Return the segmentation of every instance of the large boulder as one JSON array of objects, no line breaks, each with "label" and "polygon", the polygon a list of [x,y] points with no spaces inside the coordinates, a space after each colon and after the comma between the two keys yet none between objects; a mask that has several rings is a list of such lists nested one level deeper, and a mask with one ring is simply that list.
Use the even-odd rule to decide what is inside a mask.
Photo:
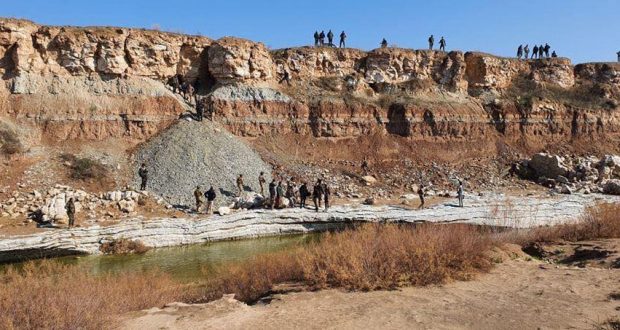
[{"label": "large boulder", "polygon": [[263,205],[265,201],[264,196],[254,192],[248,192],[239,197],[235,198],[234,203],[234,208],[239,209],[249,209],[259,207]]},{"label": "large boulder", "polygon": [[607,181],[603,183],[603,193],[605,194],[616,195],[620,195],[620,179],[613,179],[611,180],[607,180]]},{"label": "large boulder", "polygon": [[528,166],[535,172],[537,177],[543,177],[552,179],[556,179],[560,176],[566,177],[568,173],[568,167],[564,163],[564,159],[560,156],[543,153],[539,153],[534,155],[528,163]]}]

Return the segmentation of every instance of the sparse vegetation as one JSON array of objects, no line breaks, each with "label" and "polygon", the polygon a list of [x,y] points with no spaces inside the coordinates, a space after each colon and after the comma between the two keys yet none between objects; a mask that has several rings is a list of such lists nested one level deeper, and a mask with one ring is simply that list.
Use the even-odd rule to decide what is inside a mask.
[{"label": "sparse vegetation", "polygon": [[141,254],[147,252],[150,248],[146,246],[140,241],[132,240],[124,238],[120,238],[122,239],[113,240],[103,243],[100,248],[100,251],[105,254]]},{"label": "sparse vegetation", "polygon": [[0,153],[6,156],[11,156],[23,152],[24,147],[21,142],[17,133],[13,130],[3,125],[0,125]]},{"label": "sparse vegetation", "polygon": [[165,274],[154,272],[137,272],[112,275],[96,276],[86,273],[79,267],[63,265],[53,261],[29,262],[20,269],[12,267],[0,275],[0,329],[114,329],[114,317],[119,314],[155,306],[182,299],[183,293],[181,286]]},{"label": "sparse vegetation", "polygon": [[102,181],[108,177],[108,169],[104,165],[97,161],[89,158],[83,158],[70,154],[63,154],[60,159],[67,163],[70,170],[70,177],[74,179],[83,181],[90,180]]}]

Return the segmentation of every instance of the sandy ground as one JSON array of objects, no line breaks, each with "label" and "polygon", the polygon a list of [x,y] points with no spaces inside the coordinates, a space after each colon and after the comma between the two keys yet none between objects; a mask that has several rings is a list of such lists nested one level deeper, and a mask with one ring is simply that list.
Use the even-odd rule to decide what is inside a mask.
[{"label": "sandy ground", "polygon": [[270,304],[248,306],[229,297],[207,304],[197,305],[171,304],[162,309],[157,308],[128,315],[123,318],[121,328],[126,329],[297,329],[466,329],[590,329],[612,317],[620,317],[620,301],[612,299],[611,294],[620,292],[620,269],[608,269],[591,267],[583,268],[554,265],[522,256],[517,259],[504,261],[487,274],[481,276],[476,280],[422,288],[406,288],[396,291],[382,291],[365,293],[328,290],[317,292],[303,292],[275,295]]}]

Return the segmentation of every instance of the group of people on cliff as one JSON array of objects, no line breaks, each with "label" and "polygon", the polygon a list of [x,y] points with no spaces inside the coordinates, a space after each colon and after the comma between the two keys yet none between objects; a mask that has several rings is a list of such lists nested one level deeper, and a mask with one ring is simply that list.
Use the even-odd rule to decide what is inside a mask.
[{"label": "group of people on cliff", "polygon": [[533,47],[531,57],[530,56],[530,51],[529,44],[524,45],[519,45],[517,52],[517,59],[541,59],[550,57],[554,58],[558,57],[555,50],[550,54],[551,47],[547,42],[544,46],[540,44],[540,46],[536,45]]},{"label": "group of people on cliff", "polygon": [[[336,47],[333,42],[334,38],[334,34],[330,29],[326,35],[324,31],[319,32],[317,31],[314,32],[314,43],[315,47],[324,47],[322,46]],[[345,32],[346,31],[342,31],[340,35],[339,48],[346,48],[346,40],[347,36]],[[324,41],[327,36],[327,43]]]}]

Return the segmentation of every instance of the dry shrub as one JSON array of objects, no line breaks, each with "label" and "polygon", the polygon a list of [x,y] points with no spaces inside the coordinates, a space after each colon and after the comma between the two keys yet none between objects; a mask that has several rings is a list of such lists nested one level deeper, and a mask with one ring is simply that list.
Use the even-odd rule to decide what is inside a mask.
[{"label": "dry shrub", "polygon": [[69,163],[70,175],[71,178],[84,181],[87,180],[93,180],[102,181],[108,177],[108,169],[104,165],[97,161],[89,158],[84,158],[78,157],[74,155],[68,154],[64,154],[60,156],[62,160]]},{"label": "dry shrub", "polygon": [[369,224],[354,230],[327,234],[317,243],[290,251],[259,256],[247,263],[225,266],[217,271],[211,278],[199,300],[208,301],[220,298],[222,294],[233,293],[238,300],[251,303],[268,293],[275,284],[290,282],[300,282],[316,289],[331,287],[338,287],[354,290],[367,290],[390,289],[406,285],[424,285],[444,282],[451,279],[460,280],[470,279],[474,273],[488,270],[491,264],[485,253],[490,250],[492,244],[489,237],[472,226],[462,225],[429,225],[409,226]]},{"label": "dry shrub", "polygon": [[4,126],[0,126],[0,153],[9,156],[23,152],[23,146],[19,138],[18,134],[14,131]]},{"label": "dry shrub", "polygon": [[119,314],[161,305],[182,299],[182,288],[165,274],[154,272],[139,272],[100,276],[92,276],[79,267],[63,265],[53,261],[29,262],[21,269],[11,267],[4,273],[0,275],[0,329],[106,329],[114,327],[114,317]]},{"label": "dry shrub", "polygon": [[571,242],[596,239],[620,238],[620,204],[601,204],[587,209],[580,221],[548,227],[541,227],[525,231],[520,231],[511,233],[502,239],[504,240],[524,245],[534,242],[550,242],[562,240]]},{"label": "dry shrub", "polygon": [[113,254],[117,255],[128,254],[141,254],[147,252],[150,248],[146,246],[140,241],[136,240],[132,240],[124,238],[113,240],[103,243],[100,247],[100,251],[105,254]]}]

